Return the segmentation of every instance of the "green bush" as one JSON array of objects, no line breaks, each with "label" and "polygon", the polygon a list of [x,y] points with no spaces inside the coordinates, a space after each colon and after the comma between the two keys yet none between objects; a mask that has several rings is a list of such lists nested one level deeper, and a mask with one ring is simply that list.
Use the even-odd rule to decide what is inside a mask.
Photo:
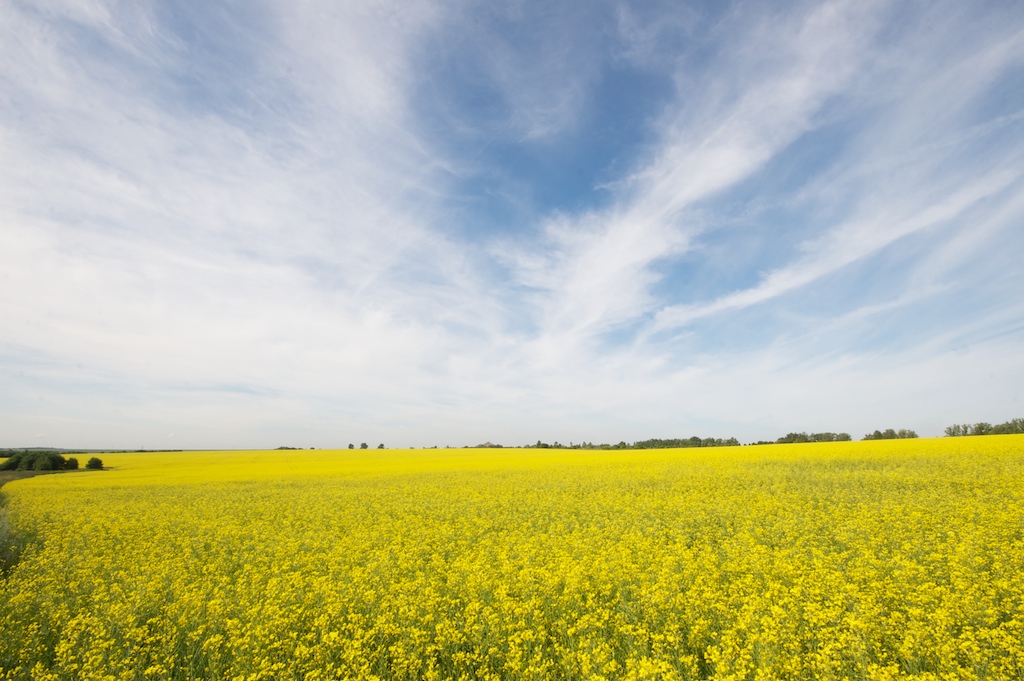
[{"label": "green bush", "polygon": [[0,465],[0,470],[34,471],[61,470],[67,466],[64,457],[54,452],[38,451],[26,451],[13,454]]},{"label": "green bush", "polygon": [[91,470],[99,470],[103,469],[103,463],[100,458],[95,457],[91,457],[87,462],[85,468]]}]

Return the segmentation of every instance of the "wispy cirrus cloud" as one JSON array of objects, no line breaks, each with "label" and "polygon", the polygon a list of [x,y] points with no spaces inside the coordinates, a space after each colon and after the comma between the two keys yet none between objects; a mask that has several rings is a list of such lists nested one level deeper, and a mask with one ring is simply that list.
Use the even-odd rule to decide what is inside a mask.
[{"label": "wispy cirrus cloud", "polygon": [[846,266],[878,252],[901,238],[960,217],[979,202],[1005,192],[1020,181],[1020,173],[1003,170],[972,181],[949,196],[935,199],[937,203],[926,203],[918,197],[908,206],[886,205],[887,212],[873,214],[837,227],[812,241],[800,245],[801,256],[795,261],[765,275],[754,287],[724,295],[708,303],[670,306],[658,311],[653,327],[655,331],[684,325],[700,318],[756,305],[809,285]]},{"label": "wispy cirrus cloud", "polygon": [[[806,16],[796,13],[765,25],[762,18],[738,20],[730,30],[736,43],[744,46],[744,56],[723,52],[696,83],[682,72],[677,101],[668,106],[658,122],[660,138],[652,155],[617,187],[621,199],[606,212],[585,214],[575,223],[563,216],[548,222],[544,229],[546,239],[517,253],[511,263],[521,283],[549,292],[550,310],[543,312],[552,333],[595,334],[645,318],[660,303],[649,290],[658,277],[652,268],[665,260],[681,255],[704,226],[685,211],[750,176],[813,124],[813,119],[827,98],[838,93],[857,68],[858,51],[877,22],[869,6],[832,3],[818,8]],[[690,101],[691,95],[699,91],[708,101]]]}]

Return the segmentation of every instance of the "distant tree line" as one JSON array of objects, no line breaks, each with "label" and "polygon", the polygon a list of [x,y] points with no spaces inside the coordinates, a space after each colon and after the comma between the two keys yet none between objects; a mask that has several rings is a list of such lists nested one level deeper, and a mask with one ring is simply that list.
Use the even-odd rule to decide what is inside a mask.
[{"label": "distant tree line", "polygon": [[[24,451],[13,454],[0,465],[0,471],[44,471],[77,470],[80,466],[76,457],[65,457],[53,451],[38,450],[36,451]],[[103,463],[98,457],[91,457],[86,464],[85,469],[99,470],[103,468]]]},{"label": "distant tree line", "polygon": [[775,443],[801,443],[824,442],[851,441],[851,436],[846,432],[838,433],[829,432],[813,433],[809,434],[804,431],[799,433],[790,433],[777,439]]},{"label": "distant tree line", "polygon": [[985,422],[981,422],[973,424],[957,424],[950,426],[945,429],[945,435],[951,437],[981,435],[1014,434],[1024,434],[1024,418],[1016,418],[1007,422],[995,425]]},{"label": "distant tree line", "polygon": [[872,433],[867,434],[861,439],[866,440],[904,439],[911,439],[919,437],[916,431],[904,429],[896,430],[890,428],[883,431],[876,430]]},{"label": "distant tree line", "polygon": [[773,441],[761,440],[750,444],[755,445],[759,445],[795,443],[833,442],[846,441],[851,441],[852,439],[848,433],[843,432],[839,433],[828,432],[812,433],[800,432],[798,433],[792,432]]},{"label": "distant tree line", "polygon": [[51,452],[60,453],[77,453],[81,450],[60,449],[48,447],[22,447],[18,448],[0,448],[0,457],[9,457],[15,454],[22,453]]},{"label": "distant tree line", "polygon": [[629,443],[622,441],[616,444],[595,444],[591,442],[573,443],[567,445],[561,444],[557,441],[552,444],[545,443],[539,440],[534,444],[525,446],[525,448],[552,449],[616,450],[658,449],[663,448],[678,448],[739,446],[740,442],[734,437],[725,439],[719,438],[702,438],[694,436],[689,438],[667,439],[650,439]]},{"label": "distant tree line", "polygon": [[652,439],[635,442],[631,448],[636,449],[683,448],[696,447],[706,447],[739,446],[740,442],[736,438],[732,437],[726,439],[718,438],[702,438],[694,436],[687,439]]}]

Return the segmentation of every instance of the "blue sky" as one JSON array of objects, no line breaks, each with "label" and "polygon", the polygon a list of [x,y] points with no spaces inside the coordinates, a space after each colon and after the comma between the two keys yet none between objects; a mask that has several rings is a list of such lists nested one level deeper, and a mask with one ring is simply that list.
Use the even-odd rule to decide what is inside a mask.
[{"label": "blue sky", "polygon": [[735,436],[745,443],[801,430],[863,432],[894,426],[937,437],[948,424],[1024,416],[1024,7],[1021,3],[901,2],[442,2],[6,0],[0,23],[0,446],[195,448],[346,446],[349,442],[409,446],[636,440],[654,437]]}]

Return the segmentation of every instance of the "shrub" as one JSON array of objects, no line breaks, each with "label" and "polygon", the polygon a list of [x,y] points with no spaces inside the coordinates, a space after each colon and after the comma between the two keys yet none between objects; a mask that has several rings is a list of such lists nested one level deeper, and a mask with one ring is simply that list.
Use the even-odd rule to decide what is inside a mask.
[{"label": "shrub", "polygon": [[66,464],[64,457],[54,452],[27,451],[15,453],[0,465],[0,470],[34,471],[55,470],[63,469]]},{"label": "shrub", "polygon": [[85,468],[91,470],[99,470],[103,469],[103,463],[100,459],[96,457],[92,457],[87,461]]}]

